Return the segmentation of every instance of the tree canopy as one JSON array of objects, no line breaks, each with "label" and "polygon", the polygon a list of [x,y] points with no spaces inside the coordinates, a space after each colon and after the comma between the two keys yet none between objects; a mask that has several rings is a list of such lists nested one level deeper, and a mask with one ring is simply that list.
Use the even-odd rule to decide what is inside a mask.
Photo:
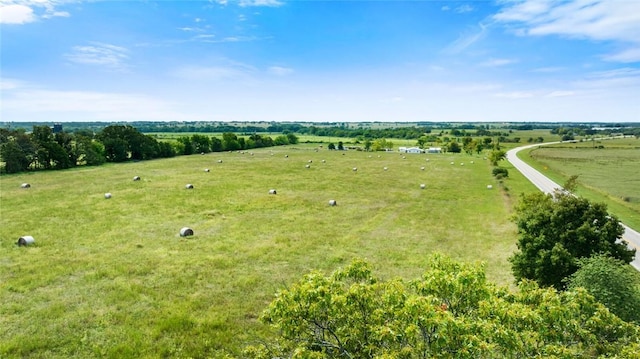
[{"label": "tree canopy", "polygon": [[461,264],[438,254],[428,260],[425,273],[420,278],[410,281],[400,279],[384,280],[374,275],[368,262],[357,260],[327,276],[317,271],[307,274],[298,282],[278,293],[260,319],[279,333],[278,339],[246,348],[245,355],[256,358],[290,357],[295,358],[427,358],[571,357],[575,358],[613,355],[631,358],[640,350],[640,328],[619,319],[584,290],[558,292],[552,288],[539,288],[535,282],[522,281],[515,293],[487,282],[482,265]]},{"label": "tree canopy", "polygon": [[566,284],[563,279],[575,273],[579,266],[578,261],[596,254],[605,254],[628,263],[634,259],[635,250],[629,249],[626,242],[620,240],[624,229],[615,216],[608,214],[606,205],[602,203],[591,203],[588,199],[576,197],[564,191],[557,191],[552,195],[539,192],[521,196],[519,203],[516,207],[514,220],[518,228],[519,238],[517,244],[518,250],[510,259],[514,276],[517,280],[526,279],[535,280],[540,286],[551,286],[562,290]]}]

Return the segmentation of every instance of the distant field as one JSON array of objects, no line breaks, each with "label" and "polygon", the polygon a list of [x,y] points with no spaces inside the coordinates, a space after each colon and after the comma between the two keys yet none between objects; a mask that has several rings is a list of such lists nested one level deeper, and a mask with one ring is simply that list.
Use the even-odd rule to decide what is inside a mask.
[{"label": "distant field", "polygon": [[[0,176],[0,299],[0,358],[61,358],[215,357],[225,352],[237,354],[242,347],[270,333],[257,319],[278,289],[294,281],[313,268],[329,272],[357,257],[367,259],[383,277],[415,278],[422,273],[425,256],[438,250],[462,261],[484,261],[490,281],[511,285],[512,279],[507,259],[515,249],[516,227],[509,219],[512,202],[519,192],[535,189],[512,169],[506,193],[499,190],[499,184],[491,175],[491,167],[482,157],[463,154],[415,155],[330,151],[312,144],[230,153],[219,153],[61,171]],[[32,235],[37,241],[33,247],[18,247],[14,244],[21,235]],[[195,236],[183,239],[177,234],[184,225],[193,228]],[[33,185],[29,190],[19,188],[24,181]],[[328,206],[329,199],[336,199],[337,207]],[[195,185],[193,190],[184,189],[187,182]],[[104,199],[105,192],[113,193],[112,199]],[[271,188],[278,190],[276,195],[267,194]],[[136,174],[143,180],[131,181]]]},{"label": "distant field", "polygon": [[529,151],[524,158],[529,158],[536,167],[559,184],[563,184],[570,176],[577,175],[579,184],[578,194],[595,201],[607,203],[610,211],[615,214],[624,222],[636,230],[640,229],[640,140],[633,138],[622,139],[578,142],[544,146]]}]

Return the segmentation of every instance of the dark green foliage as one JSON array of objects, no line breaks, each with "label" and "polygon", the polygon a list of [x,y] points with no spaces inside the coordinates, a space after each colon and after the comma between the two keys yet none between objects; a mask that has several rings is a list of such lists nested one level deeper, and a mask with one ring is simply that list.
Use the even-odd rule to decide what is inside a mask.
[{"label": "dark green foliage", "polygon": [[571,290],[580,287],[585,288],[589,294],[593,295],[597,301],[603,304],[613,313],[625,321],[640,324],[640,273],[628,264],[610,257],[602,255],[595,256],[579,261],[580,268],[574,274],[567,278],[568,288]]},{"label": "dark green foliage", "polygon": [[493,176],[500,178],[508,177],[508,171],[506,168],[498,167],[494,167],[492,171]]},{"label": "dark green foliage", "polygon": [[574,273],[578,268],[578,260],[589,257],[595,254],[603,253],[628,263],[633,259],[635,251],[628,249],[625,242],[617,243],[624,231],[617,218],[609,215],[605,203],[592,203],[587,199],[575,197],[564,192],[557,191],[554,195],[546,195],[542,193],[535,193],[521,196],[519,204],[515,208],[516,214],[514,219],[518,227],[519,238],[517,244],[518,250],[510,259],[514,276],[517,280],[532,279],[542,286],[551,286],[562,290],[565,286],[564,279]]},{"label": "dark green foliage", "polygon": [[461,148],[459,144],[455,141],[452,141],[451,143],[450,141],[447,147],[447,151],[453,153],[459,153],[461,152]]},{"label": "dark green foliage", "polygon": [[499,161],[504,160],[506,157],[506,152],[502,150],[493,150],[489,153],[488,158],[490,162],[493,166],[497,166]]},{"label": "dark green foliage", "polygon": [[291,357],[310,358],[502,358],[554,357],[583,358],[614,355],[624,358],[632,358],[634,351],[640,349],[640,333],[638,327],[625,322],[612,314],[584,290],[559,293],[552,289],[542,289],[530,281],[521,283],[516,294],[487,282],[482,266],[457,263],[448,258],[435,255],[426,264],[427,269],[422,277],[408,283],[400,279],[384,281],[374,276],[369,265],[361,261],[354,261],[351,265],[328,276],[314,271],[287,289],[280,291],[260,319],[279,331],[280,339],[271,343],[246,348],[245,355],[255,358]]}]

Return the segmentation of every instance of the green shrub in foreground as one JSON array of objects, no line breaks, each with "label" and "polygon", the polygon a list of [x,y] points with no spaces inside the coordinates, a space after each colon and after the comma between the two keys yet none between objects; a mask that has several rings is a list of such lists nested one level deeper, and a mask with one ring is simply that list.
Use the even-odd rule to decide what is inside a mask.
[{"label": "green shrub in foreground", "polygon": [[483,266],[456,263],[448,258],[436,255],[429,260],[426,272],[419,279],[408,282],[398,279],[384,281],[374,276],[369,265],[362,261],[355,261],[347,267],[327,276],[312,271],[291,287],[279,292],[262,317],[262,321],[269,324],[281,334],[277,342],[247,348],[245,355],[257,358],[283,357],[316,358],[338,357],[361,358],[383,357],[390,358],[444,357],[450,358],[551,357],[571,357],[576,358],[614,355],[631,358],[640,348],[640,328],[619,319],[584,290],[563,292],[540,288],[533,282],[525,281],[520,284],[515,294],[486,282]]}]

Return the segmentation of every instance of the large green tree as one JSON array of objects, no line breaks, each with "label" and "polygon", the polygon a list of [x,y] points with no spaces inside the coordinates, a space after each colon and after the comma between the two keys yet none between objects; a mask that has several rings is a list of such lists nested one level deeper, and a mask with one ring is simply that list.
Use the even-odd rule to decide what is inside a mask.
[{"label": "large green tree", "polygon": [[568,289],[575,289],[579,287],[584,288],[599,301],[615,314],[625,321],[640,324],[640,273],[628,264],[610,257],[603,255],[597,255],[580,261],[580,267],[573,275],[568,278]]},{"label": "large green tree", "polygon": [[278,340],[246,348],[245,355],[256,358],[294,357],[299,358],[509,358],[551,357],[584,358],[613,355],[623,358],[633,358],[640,348],[640,328],[623,321],[610,312],[585,291],[559,292],[551,288],[540,288],[533,282],[523,281],[514,294],[505,288],[498,288],[487,281],[482,266],[458,263],[437,254],[428,261],[425,272],[421,278],[409,282],[399,279],[385,281],[373,275],[371,268],[366,262],[358,261],[327,276],[317,271],[306,275],[298,282],[278,293],[261,318],[279,333]]},{"label": "large green tree", "polygon": [[517,244],[518,250],[510,259],[514,276],[517,280],[532,279],[542,286],[551,286],[562,290],[566,284],[563,280],[574,273],[579,267],[578,260],[602,253],[628,263],[633,260],[635,250],[629,249],[626,242],[620,240],[624,230],[616,217],[608,214],[606,205],[602,203],[593,203],[586,199],[577,197],[564,191],[557,191],[552,195],[539,192],[521,196],[518,204],[515,208],[514,220],[517,225],[519,237]]}]

